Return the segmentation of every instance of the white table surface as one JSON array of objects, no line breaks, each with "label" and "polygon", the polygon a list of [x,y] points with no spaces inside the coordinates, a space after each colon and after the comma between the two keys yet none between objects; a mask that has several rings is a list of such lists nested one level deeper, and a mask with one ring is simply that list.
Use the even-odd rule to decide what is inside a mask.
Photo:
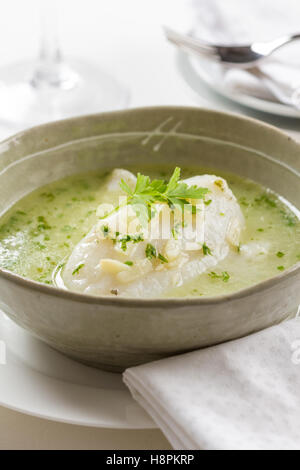
[{"label": "white table surface", "polygon": [[[60,10],[60,36],[66,56],[76,56],[92,61],[124,81],[131,90],[131,107],[147,105],[181,105],[210,107],[244,113],[262,119],[291,131],[300,130],[300,122],[260,114],[235,106],[227,100],[217,97],[203,85],[202,97],[197,96],[187,85],[178,71],[178,54],[164,39],[160,24],[174,24],[186,20],[183,0],[59,0]],[[31,417],[0,407],[0,449],[171,449],[170,445],[159,430],[131,431],[96,429],[57,423]],[[33,58],[38,51],[38,4],[45,0],[2,0],[0,22],[0,66],[17,61]],[[0,122],[0,139],[10,134],[15,130],[3,127]]]}]

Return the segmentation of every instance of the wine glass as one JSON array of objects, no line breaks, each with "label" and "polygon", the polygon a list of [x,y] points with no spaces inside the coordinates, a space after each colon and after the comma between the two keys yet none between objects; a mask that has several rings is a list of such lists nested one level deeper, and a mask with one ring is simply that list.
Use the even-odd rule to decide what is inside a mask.
[{"label": "wine glass", "polygon": [[19,129],[50,121],[86,114],[123,108],[127,106],[129,98],[127,89],[115,79],[103,71],[92,65],[76,60],[65,61],[60,48],[58,38],[57,15],[57,0],[40,0],[42,35],[38,59],[35,63],[29,62],[24,62],[0,68],[0,121],[7,126]]}]

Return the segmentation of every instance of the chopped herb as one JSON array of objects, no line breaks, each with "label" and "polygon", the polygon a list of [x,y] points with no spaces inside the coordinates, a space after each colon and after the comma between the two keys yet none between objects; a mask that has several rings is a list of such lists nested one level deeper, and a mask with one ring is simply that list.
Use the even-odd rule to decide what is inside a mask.
[{"label": "chopped herb", "polygon": [[230,276],[227,271],[225,271],[220,274],[218,274],[215,272],[211,272],[207,275],[213,279],[219,279],[223,281],[224,282],[228,282],[230,278]]},{"label": "chopped herb", "polygon": [[255,197],[255,202],[260,205],[264,203],[265,204],[272,208],[273,208],[277,207],[277,203],[274,198],[273,198],[266,193],[265,193],[260,196],[256,198]]},{"label": "chopped herb", "polygon": [[173,228],[171,232],[172,232],[172,235],[175,240],[178,240],[178,237],[177,232],[175,228]]},{"label": "chopped herb", "polygon": [[37,248],[40,248],[38,249],[42,250],[46,249],[46,246],[39,242],[36,242],[35,244]]},{"label": "chopped herb", "polygon": [[283,210],[280,211],[280,212],[283,217],[283,218],[288,226],[292,227],[296,225],[297,220],[295,216]]},{"label": "chopped herb", "polygon": [[127,244],[130,240],[130,236],[128,235],[123,237],[118,240],[121,243],[121,247],[122,251],[126,251],[127,249]]},{"label": "chopped herb", "polygon": [[141,234],[137,234],[133,236],[131,236],[131,240],[133,243],[137,243],[143,241],[144,241],[143,235]]},{"label": "chopped herb", "polygon": [[203,253],[205,256],[208,255],[212,255],[211,249],[205,244],[207,243],[204,243],[202,247]]},{"label": "chopped herb", "polygon": [[155,247],[151,244],[148,243],[145,250],[146,257],[151,260],[154,256],[155,259],[157,255]]},{"label": "chopped herb", "polygon": [[158,259],[163,263],[168,263],[167,257],[166,259],[162,254],[159,253],[158,255]]},{"label": "chopped herb", "polygon": [[127,249],[127,243],[132,242],[132,243],[136,243],[140,242],[144,240],[142,234],[130,235],[125,235],[121,237],[119,237],[119,232],[115,232],[116,238],[112,238],[110,239],[114,242],[113,243],[119,242],[121,245],[121,249],[124,251],[128,250]]},{"label": "chopped herb", "polygon": [[222,180],[217,180],[213,183],[218,187],[223,191],[224,191],[224,184]]},{"label": "chopped herb", "polygon": [[220,216],[225,216],[225,213],[221,212],[220,211]]},{"label": "chopped herb", "polygon": [[285,256],[285,254],[284,253],[279,251],[280,252],[277,252],[276,256],[279,258],[281,258]]},{"label": "chopped herb", "polygon": [[280,271],[284,271],[285,269],[285,267],[283,266],[279,266],[276,268]]},{"label": "chopped herb", "polygon": [[264,232],[264,229],[262,228],[258,228],[257,231],[260,232]]},{"label": "chopped herb", "polygon": [[124,264],[129,266],[133,266],[134,263],[131,261],[127,261],[125,262],[124,263]]},{"label": "chopped herb", "polygon": [[228,282],[230,278],[230,274],[229,276],[228,272],[223,272],[222,275],[222,279],[224,282]]},{"label": "chopped herb", "polygon": [[204,204],[208,206],[212,203],[212,199],[204,201]]},{"label": "chopped herb", "polygon": [[107,237],[109,232],[109,228],[106,224],[105,226],[102,226],[101,229],[105,237]]},{"label": "chopped herb", "polygon": [[40,196],[46,199],[50,202],[54,200],[55,198],[54,194],[53,193],[49,193],[45,192],[40,195]]},{"label": "chopped herb", "polygon": [[240,242],[238,246],[237,244],[237,248],[236,246],[237,249],[237,252],[240,253],[241,251],[241,244]]},{"label": "chopped herb", "polygon": [[17,209],[16,214],[24,216],[25,215],[27,214],[23,211],[19,210],[18,211]]},{"label": "chopped herb", "polygon": [[76,267],[72,273],[72,275],[78,274],[80,270],[84,267],[85,264],[83,263],[81,264],[80,264]]},{"label": "chopped herb", "polygon": [[242,205],[246,207],[249,207],[250,203],[247,201],[246,196],[245,198],[244,196],[240,198],[239,201],[240,205]]}]

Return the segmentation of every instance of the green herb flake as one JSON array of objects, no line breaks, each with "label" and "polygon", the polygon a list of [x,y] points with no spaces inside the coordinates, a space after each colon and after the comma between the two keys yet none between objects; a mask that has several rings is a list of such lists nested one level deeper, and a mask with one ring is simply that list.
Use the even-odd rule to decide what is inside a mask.
[{"label": "green herb flake", "polygon": [[284,220],[287,226],[292,227],[294,227],[296,225],[297,221],[296,217],[294,215],[287,212],[285,210],[281,210],[280,212],[283,217]]},{"label": "green herb flake", "polygon": [[228,282],[230,278],[229,272],[225,271],[220,274],[216,274],[218,273],[212,271],[208,274],[211,279],[218,279],[223,281],[224,282]]},{"label": "green herb flake", "polygon": [[279,258],[281,258],[285,256],[285,253],[284,253],[280,251],[278,252],[277,252],[276,256]]},{"label": "green herb flake", "polygon": [[263,193],[263,194],[256,198],[255,197],[255,202],[260,205],[263,204],[264,204],[272,208],[276,208],[277,207],[277,203],[276,200],[266,193]]},{"label": "green herb flake", "polygon": [[102,227],[101,225],[101,229],[105,238],[106,237],[107,237],[109,232],[109,228],[108,225],[103,225]]},{"label": "green herb flake", "polygon": [[171,232],[172,232],[172,235],[175,240],[178,240],[178,237],[177,232],[175,228],[173,228]]},{"label": "green herb flake", "polygon": [[202,247],[203,253],[205,256],[208,255],[212,255],[212,251],[211,250],[206,244],[205,242]]},{"label": "green herb flake", "polygon": [[84,267],[84,265],[86,264],[82,263],[80,264],[76,267],[72,273],[72,275],[78,274],[80,270]]},{"label": "green herb flake", "polygon": [[168,263],[167,257],[166,259],[162,254],[159,253],[158,255],[158,259],[163,263]]},{"label": "green herb flake", "polygon": [[208,206],[212,203],[212,199],[208,200],[205,200],[204,203],[207,207]]},{"label": "green herb flake", "polygon": [[219,179],[220,180],[216,180],[214,183],[214,185],[215,185],[221,189],[223,192],[224,190],[224,185],[223,181]]},{"label": "green herb flake", "polygon": [[153,258],[156,258],[157,254],[156,249],[153,245],[148,243],[145,250],[146,257],[150,260]]},{"label": "green herb flake", "polygon": [[134,263],[131,261],[127,261],[125,262],[124,263],[124,264],[129,266],[133,266]]},{"label": "green herb flake", "polygon": [[277,270],[282,271],[286,270],[285,269],[285,267],[283,266],[279,266],[278,265]]}]

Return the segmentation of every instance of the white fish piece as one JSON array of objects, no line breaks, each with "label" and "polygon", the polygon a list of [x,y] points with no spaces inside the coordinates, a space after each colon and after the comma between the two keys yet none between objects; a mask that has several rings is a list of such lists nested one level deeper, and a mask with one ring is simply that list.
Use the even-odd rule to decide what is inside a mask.
[{"label": "white fish piece", "polygon": [[253,259],[257,259],[257,256],[265,256],[269,253],[270,249],[270,243],[266,241],[258,243],[258,242],[251,241],[246,244],[241,245],[240,249],[240,253],[248,259],[250,260]]},{"label": "white fish piece", "polygon": [[[239,245],[241,234],[245,224],[239,204],[224,179],[214,175],[202,175],[183,180],[188,186],[195,185],[209,189],[204,201],[194,201],[199,209],[195,215],[190,209],[184,216],[185,227],[182,228],[181,212],[171,210],[167,204],[155,204],[155,213],[148,227],[143,227],[134,210],[129,205],[120,208],[98,222],[75,248],[67,262],[62,274],[65,287],[73,291],[92,295],[121,296],[140,298],[150,298],[162,296],[170,289],[183,284],[215,266],[228,255],[229,251]],[[111,196],[125,196],[119,185],[122,178],[133,189],[137,178],[131,173],[120,169],[113,171],[106,185],[111,191]],[[120,231],[117,227],[122,217],[130,223]]]}]

